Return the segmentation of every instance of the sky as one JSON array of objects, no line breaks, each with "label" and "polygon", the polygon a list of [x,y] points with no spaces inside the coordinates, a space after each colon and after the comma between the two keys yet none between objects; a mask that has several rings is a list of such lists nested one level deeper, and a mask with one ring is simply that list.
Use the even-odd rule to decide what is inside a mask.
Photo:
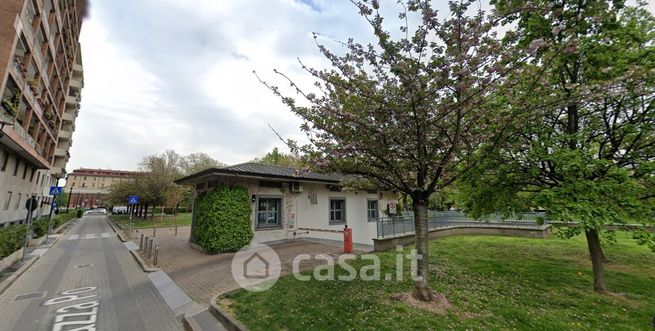
[{"label": "sky", "polygon": [[[338,51],[338,42],[351,38],[366,43],[370,37],[370,26],[359,16],[355,7],[346,0],[90,0],[90,11],[84,21],[80,38],[85,77],[81,109],[76,124],[68,169],[92,168],[136,170],[143,157],[169,150],[184,154],[203,152],[224,163],[231,164],[246,162],[263,155],[275,147],[286,150],[269,125],[286,139],[305,140],[299,128],[301,121],[258,80],[253,71],[265,80],[282,86],[283,82],[272,71],[276,68],[288,75],[302,86],[310,87],[313,82],[302,70],[297,60],[318,68],[326,66],[313,40],[312,32],[319,33],[321,42]],[[383,12],[388,11],[388,17],[395,17],[399,9],[392,1],[382,1]],[[446,1],[436,1],[437,6],[444,6]],[[650,0],[650,7],[655,8],[655,0]]]}]

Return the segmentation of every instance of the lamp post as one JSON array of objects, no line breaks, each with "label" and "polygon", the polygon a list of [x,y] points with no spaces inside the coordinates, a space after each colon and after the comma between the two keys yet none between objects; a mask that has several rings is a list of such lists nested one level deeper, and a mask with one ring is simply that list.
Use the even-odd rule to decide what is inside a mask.
[{"label": "lamp post", "polygon": [[72,197],[72,193],[74,186],[74,184],[72,184],[69,191],[69,195],[67,204],[66,213],[70,212],[69,211],[70,204]]}]

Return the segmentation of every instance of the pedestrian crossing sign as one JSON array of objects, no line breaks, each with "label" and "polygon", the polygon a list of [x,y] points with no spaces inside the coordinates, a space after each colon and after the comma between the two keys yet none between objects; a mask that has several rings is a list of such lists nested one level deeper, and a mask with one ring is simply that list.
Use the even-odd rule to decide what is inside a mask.
[{"label": "pedestrian crossing sign", "polygon": [[139,203],[139,196],[135,195],[130,195],[128,199],[128,203],[131,205],[135,205]]}]

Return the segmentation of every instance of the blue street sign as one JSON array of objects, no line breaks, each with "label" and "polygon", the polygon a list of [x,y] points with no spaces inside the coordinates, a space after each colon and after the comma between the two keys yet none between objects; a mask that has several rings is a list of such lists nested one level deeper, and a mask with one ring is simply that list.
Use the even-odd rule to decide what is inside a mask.
[{"label": "blue street sign", "polygon": [[128,202],[130,205],[134,205],[139,203],[139,196],[137,195],[132,195],[128,197]]},{"label": "blue street sign", "polygon": [[49,195],[55,195],[53,196],[61,195],[64,187],[52,186],[49,191]]}]

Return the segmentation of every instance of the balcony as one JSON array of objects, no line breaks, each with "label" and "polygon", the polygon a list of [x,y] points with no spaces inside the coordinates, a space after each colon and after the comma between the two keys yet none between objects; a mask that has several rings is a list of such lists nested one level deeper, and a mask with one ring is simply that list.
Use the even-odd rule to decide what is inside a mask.
[{"label": "balcony", "polygon": [[55,151],[55,157],[66,157],[68,152],[66,149],[60,148],[56,148]]},{"label": "balcony", "polygon": [[74,89],[78,91],[82,89],[83,86],[81,81],[75,80],[71,79],[73,80],[70,80],[70,84],[69,85],[71,89]]},{"label": "balcony", "polygon": [[73,69],[74,73],[78,73],[81,74],[83,73],[83,69],[82,65],[76,63],[73,65]]},{"label": "balcony", "polygon": [[64,122],[68,122],[68,124],[70,124],[74,123],[76,116],[76,114],[72,112],[65,112],[62,118]]},{"label": "balcony", "polygon": [[71,131],[67,131],[62,128],[59,135],[59,139],[70,140],[72,137],[72,133]]},{"label": "balcony", "polygon": [[79,99],[75,97],[71,96],[66,96],[66,103],[70,105],[77,105],[75,104],[79,103]]}]

